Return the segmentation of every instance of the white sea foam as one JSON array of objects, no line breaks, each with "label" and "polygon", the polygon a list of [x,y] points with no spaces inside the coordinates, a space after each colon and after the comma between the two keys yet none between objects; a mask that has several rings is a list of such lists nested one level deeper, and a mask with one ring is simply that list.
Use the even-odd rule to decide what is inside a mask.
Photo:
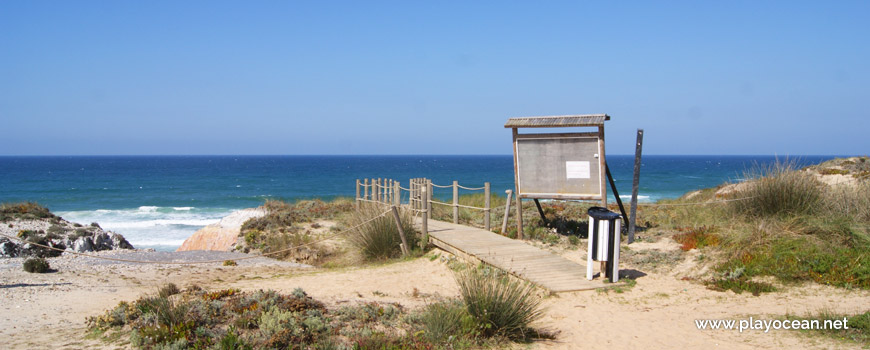
[{"label": "white sea foam", "polygon": [[183,241],[201,227],[217,222],[222,218],[232,212],[233,209],[185,207],[173,207],[141,206],[136,208],[122,209],[104,209],[60,212],[56,213],[67,220],[86,225],[96,221],[102,228],[122,234],[132,244],[136,247],[159,247],[165,249],[170,249],[180,246]]},{"label": "white sea foam", "polygon": [[[638,202],[645,203],[647,203],[652,202],[651,197],[647,195],[638,195]],[[631,195],[620,195],[619,197],[622,199],[631,199]]]}]

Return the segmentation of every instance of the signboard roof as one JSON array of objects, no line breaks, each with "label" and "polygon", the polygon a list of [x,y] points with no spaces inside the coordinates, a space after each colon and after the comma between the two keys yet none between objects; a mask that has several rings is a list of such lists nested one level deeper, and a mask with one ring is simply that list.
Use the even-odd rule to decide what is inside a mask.
[{"label": "signboard roof", "polygon": [[605,121],[610,120],[610,116],[603,114],[590,114],[588,115],[575,115],[553,116],[527,117],[518,117],[510,118],[504,126],[505,128],[536,127],[572,127],[603,126]]}]

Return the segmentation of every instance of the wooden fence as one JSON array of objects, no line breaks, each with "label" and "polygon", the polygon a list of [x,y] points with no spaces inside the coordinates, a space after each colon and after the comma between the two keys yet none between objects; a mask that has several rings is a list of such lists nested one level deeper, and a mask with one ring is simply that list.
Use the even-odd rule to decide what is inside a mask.
[{"label": "wooden fence", "polygon": [[[426,178],[414,178],[409,180],[408,187],[402,187],[397,180],[385,178],[373,178],[371,179],[356,180],[356,186],[355,205],[358,209],[361,202],[370,202],[401,207],[412,210],[417,214],[422,214],[422,230],[425,239],[428,235],[428,219],[432,218],[432,205],[439,205],[453,207],[453,223],[459,223],[459,208],[464,208],[484,211],[483,227],[487,230],[491,230],[491,187],[489,182],[485,182],[483,187],[473,188],[462,186],[456,180],[450,185],[438,185]],[[485,203],[484,207],[476,207],[459,204],[459,189],[474,191],[484,191]],[[433,199],[432,193],[435,188],[452,188],[452,203],[441,202]]]}]

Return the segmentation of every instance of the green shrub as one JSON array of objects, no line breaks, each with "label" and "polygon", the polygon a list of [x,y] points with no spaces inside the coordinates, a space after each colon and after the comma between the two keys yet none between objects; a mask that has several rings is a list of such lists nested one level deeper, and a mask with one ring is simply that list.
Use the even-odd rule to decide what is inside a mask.
[{"label": "green shrub", "polygon": [[510,338],[524,338],[530,335],[530,324],[540,318],[544,314],[540,307],[542,301],[534,293],[534,287],[527,283],[511,279],[507,276],[500,276],[487,269],[471,269],[466,271],[458,273],[456,277],[462,299],[467,308],[468,312],[475,320],[479,333],[484,336],[504,336]]},{"label": "green shrub", "polygon": [[450,300],[427,305],[420,315],[420,321],[423,327],[423,336],[431,342],[442,343],[454,338],[469,336],[473,335],[476,329],[475,319],[470,315],[466,306],[461,302],[457,300]]},{"label": "green shrub", "polygon": [[44,258],[40,257],[30,258],[26,259],[23,263],[23,267],[24,271],[31,273],[44,273],[49,271],[50,267],[49,263]]},{"label": "green shrub", "polygon": [[234,260],[226,260],[223,262],[223,266],[236,266],[238,265],[236,261]]},{"label": "green shrub", "polygon": [[252,350],[253,346],[244,341],[245,340],[238,336],[233,328],[230,328],[227,332],[215,346],[216,350]]},{"label": "green shrub", "polygon": [[[371,204],[365,204],[360,206],[360,210],[350,215],[347,225],[356,228],[350,231],[348,238],[353,245],[360,249],[364,257],[369,260],[380,260],[397,257],[401,254],[401,238],[393,216],[391,214],[381,215],[387,207]],[[419,239],[413,224],[414,218],[411,211],[400,210],[400,220],[410,251],[418,246]]]}]

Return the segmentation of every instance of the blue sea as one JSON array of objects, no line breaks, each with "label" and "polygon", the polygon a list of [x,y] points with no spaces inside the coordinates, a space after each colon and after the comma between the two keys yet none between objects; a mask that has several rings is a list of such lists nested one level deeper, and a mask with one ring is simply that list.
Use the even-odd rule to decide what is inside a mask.
[{"label": "blue sea", "polygon": [[[90,156],[0,157],[0,202],[36,201],[68,220],[84,224],[98,222],[102,227],[123,234],[135,247],[173,250],[199,228],[215,222],[232,211],[260,205],[267,199],[293,200],[319,198],[327,200],[339,196],[354,197],[356,178],[389,178],[401,180],[405,188],[409,178],[428,177],[436,184],[448,185],[454,180],[467,187],[482,187],[484,182],[491,182],[494,193],[501,193],[514,187],[513,160],[511,155],[482,156]],[[649,202],[678,197],[687,192],[742,179],[743,173],[757,164],[776,162],[775,156],[650,156],[643,157],[639,195],[639,201]],[[631,192],[633,155],[608,155],[607,159],[621,197],[628,198]],[[803,156],[790,158],[804,165],[816,164],[835,156]],[[434,194],[445,199],[451,193],[447,188]]]}]

